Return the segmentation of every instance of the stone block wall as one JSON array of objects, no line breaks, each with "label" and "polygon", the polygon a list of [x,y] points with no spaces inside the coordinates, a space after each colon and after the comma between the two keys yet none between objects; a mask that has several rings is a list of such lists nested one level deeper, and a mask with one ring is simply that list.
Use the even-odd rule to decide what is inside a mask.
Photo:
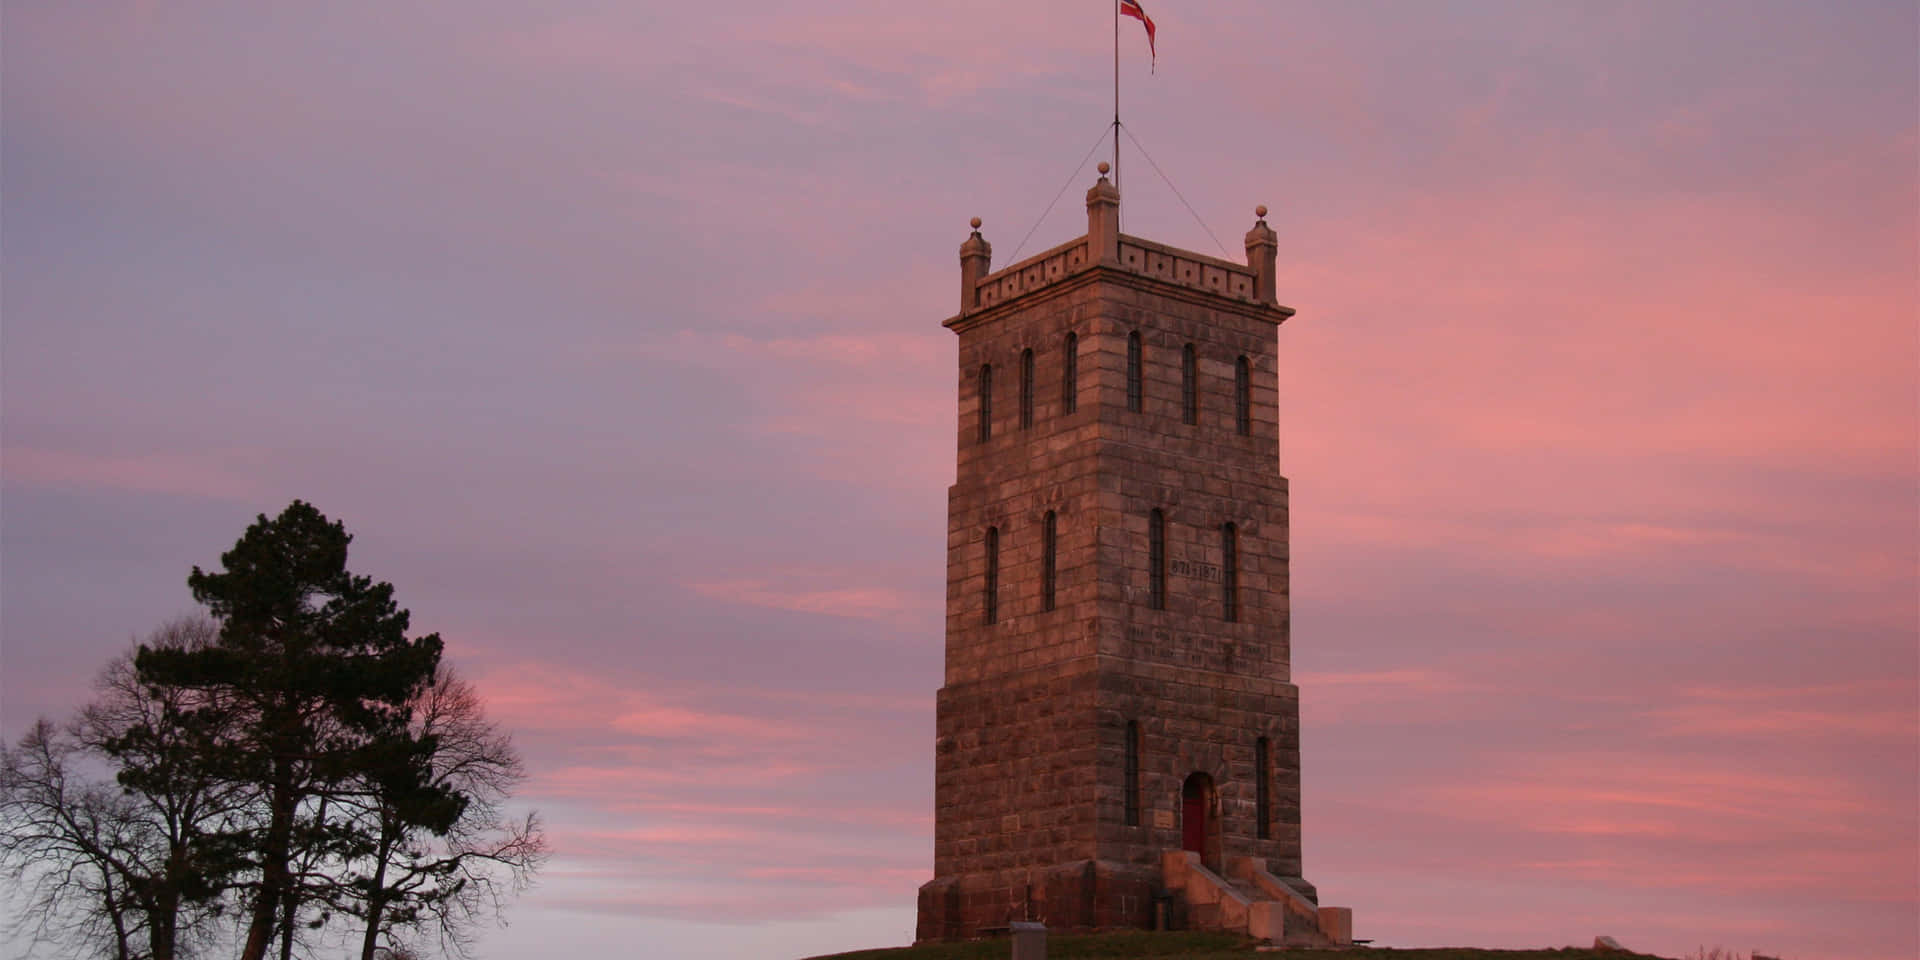
[{"label": "stone block wall", "polygon": [[1099,737],[1095,723],[1098,673],[1057,667],[1027,672],[1018,683],[986,682],[943,687],[937,699],[936,786],[935,875],[1000,873],[1092,858],[1095,852],[1096,768]]},{"label": "stone block wall", "polygon": [[[1103,861],[1147,867],[1159,864],[1164,851],[1181,849],[1182,785],[1190,773],[1205,773],[1213,780],[1218,798],[1218,831],[1202,861],[1217,872],[1228,855],[1265,857],[1277,875],[1298,879],[1301,875],[1300,787],[1298,743],[1298,692],[1291,684],[1244,681],[1225,684],[1213,673],[1144,663],[1132,669],[1105,670],[1100,676],[1101,756],[1095,777],[1101,802],[1096,821],[1096,855]],[[1140,825],[1125,824],[1125,724],[1130,720],[1140,724]],[[1270,752],[1269,835],[1264,840],[1257,835],[1256,747],[1263,736]]]},{"label": "stone block wall", "polygon": [[[960,428],[956,483],[949,489],[946,684],[965,683],[1092,655],[1098,580],[1096,574],[1100,423],[1087,372],[1093,318],[1099,306],[1090,285],[1050,293],[1021,311],[962,335],[959,363]],[[1056,513],[1056,608],[1047,612],[1042,601],[1042,526],[1048,510]],[[985,539],[988,528],[999,529],[998,617],[993,625],[985,622],[987,563]],[[1076,411],[1066,413],[1061,382],[1068,332],[1076,333],[1079,369]],[[1020,360],[1025,349],[1034,350],[1034,407],[1031,427],[1020,426]],[[989,363],[993,367],[992,431],[988,441],[978,440],[979,369]]]}]

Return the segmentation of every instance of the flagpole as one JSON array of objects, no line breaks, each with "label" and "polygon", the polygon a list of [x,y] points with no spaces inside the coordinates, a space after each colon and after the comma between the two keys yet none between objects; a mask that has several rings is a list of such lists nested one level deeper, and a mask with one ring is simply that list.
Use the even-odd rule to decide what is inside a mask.
[{"label": "flagpole", "polygon": [[1120,184],[1120,152],[1119,67],[1118,36],[1119,0],[1111,0],[1113,12],[1114,38],[1114,107],[1113,130],[1113,180],[1117,190]]}]

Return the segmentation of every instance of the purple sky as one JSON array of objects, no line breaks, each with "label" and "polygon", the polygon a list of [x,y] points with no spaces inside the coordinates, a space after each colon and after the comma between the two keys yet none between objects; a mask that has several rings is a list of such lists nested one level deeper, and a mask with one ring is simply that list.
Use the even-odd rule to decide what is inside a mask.
[{"label": "purple sky", "polygon": [[[1111,115],[1111,20],[1104,3],[103,3],[5,2],[0,94],[4,492],[0,505],[0,736],[78,705],[97,666],[190,603],[188,569],[214,565],[254,516],[304,497],[355,532],[354,570],[388,581],[515,734],[535,774],[521,798],[549,821],[557,858],[480,954],[775,958],[909,941],[916,886],[931,875],[933,693],[941,681],[945,487],[952,479],[955,252],[975,214],[1004,263]],[[1394,945],[1569,945],[1603,933],[1668,956],[1716,945],[1811,960],[1920,954],[1920,655],[1916,277],[1920,16],[1912,3],[1158,1],[1159,71],[1150,77],[1137,24],[1122,25],[1125,119],[1208,226],[1203,230],[1131,147],[1123,159],[1126,230],[1204,253],[1235,246],[1262,202],[1280,235],[1280,300],[1301,311],[1281,332],[1282,465],[1292,485],[1294,644],[1304,715],[1306,869],[1327,902],[1354,906],[1358,935]],[[1082,233],[1083,168],[1021,255]]]}]

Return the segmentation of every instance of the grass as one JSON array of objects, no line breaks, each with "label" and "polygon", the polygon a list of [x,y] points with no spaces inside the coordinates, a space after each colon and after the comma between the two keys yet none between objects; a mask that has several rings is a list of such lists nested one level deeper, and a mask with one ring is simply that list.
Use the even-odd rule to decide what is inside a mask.
[{"label": "grass", "polygon": [[[1634,960],[1660,960],[1643,954],[1601,953],[1585,948],[1522,950],[1499,950],[1468,948],[1433,948],[1411,949],[1356,947],[1333,950],[1292,949],[1276,954],[1257,953],[1254,942],[1231,934],[1122,932],[1101,934],[1048,936],[1047,953],[1049,960],[1120,960],[1124,958],[1160,958],[1164,960],[1248,960],[1269,955],[1287,960]],[[1006,960],[1011,954],[1011,941],[1004,939],[857,951],[814,958],[810,960]]]}]

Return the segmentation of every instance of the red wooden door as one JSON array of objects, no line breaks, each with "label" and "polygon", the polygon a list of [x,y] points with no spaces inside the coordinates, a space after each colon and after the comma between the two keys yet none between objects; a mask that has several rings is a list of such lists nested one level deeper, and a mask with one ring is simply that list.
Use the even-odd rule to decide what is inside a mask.
[{"label": "red wooden door", "polygon": [[1183,788],[1183,812],[1182,821],[1183,849],[1204,855],[1206,847],[1208,806],[1205,786],[1197,775],[1188,779]]}]

